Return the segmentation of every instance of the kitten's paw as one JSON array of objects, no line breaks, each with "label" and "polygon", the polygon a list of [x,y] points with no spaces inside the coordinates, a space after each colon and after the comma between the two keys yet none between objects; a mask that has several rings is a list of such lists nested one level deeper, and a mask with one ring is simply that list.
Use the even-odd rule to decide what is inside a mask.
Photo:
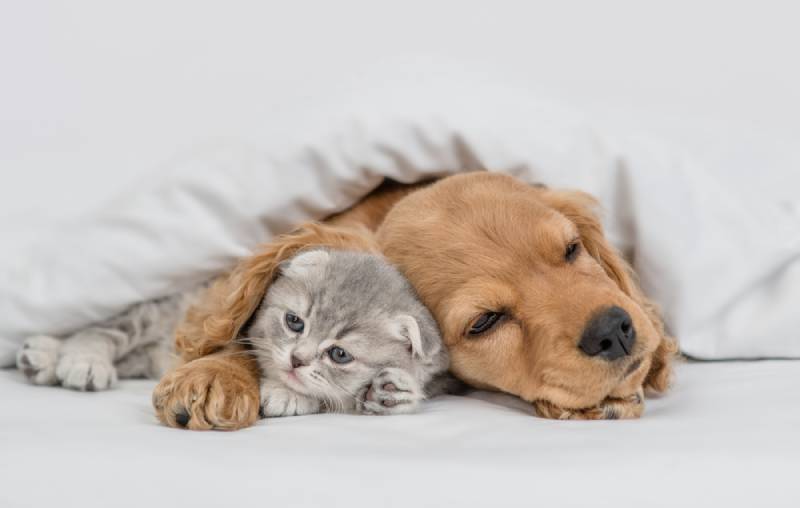
[{"label": "kitten's paw", "polygon": [[195,360],[180,367],[164,376],[154,390],[152,400],[158,419],[167,426],[197,430],[236,430],[253,424],[258,420],[259,402],[258,381],[245,369],[233,367],[223,358],[206,357]]},{"label": "kitten's paw", "polygon": [[315,413],[319,413],[321,408],[319,401],[306,397],[281,386],[277,386],[268,382],[264,382],[261,387],[261,400],[260,413],[262,417],[296,416]]},{"label": "kitten's paw", "polygon": [[64,355],[59,359],[56,369],[56,377],[64,387],[81,391],[100,391],[110,389],[117,381],[117,372],[111,361],[101,356],[89,354],[72,353]]},{"label": "kitten's paw", "polygon": [[17,366],[33,384],[40,385],[54,385],[58,383],[56,375],[56,368],[61,341],[53,337],[42,335],[38,335],[26,339],[22,347],[17,354]]},{"label": "kitten's paw", "polygon": [[365,390],[360,399],[359,411],[366,414],[385,415],[408,413],[416,411],[421,401],[425,399],[425,394],[413,377],[404,370],[395,368],[387,368],[382,370]]}]

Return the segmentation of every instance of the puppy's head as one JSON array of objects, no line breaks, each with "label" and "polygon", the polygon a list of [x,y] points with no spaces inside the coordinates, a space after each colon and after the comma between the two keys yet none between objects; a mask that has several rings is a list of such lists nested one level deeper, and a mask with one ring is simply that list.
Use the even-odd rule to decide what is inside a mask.
[{"label": "puppy's head", "polygon": [[667,387],[670,372],[669,359],[676,349],[672,340],[665,335],[661,319],[633,281],[628,267],[605,239],[600,223],[592,210],[596,202],[587,194],[532,187],[511,177],[489,173],[474,173],[447,178],[402,200],[390,212],[377,235],[383,251],[406,274],[437,319],[451,354],[452,372],[473,386],[504,391],[530,401],[546,401],[561,407],[578,409],[594,406],[608,397],[628,397],[644,386],[659,392]]}]

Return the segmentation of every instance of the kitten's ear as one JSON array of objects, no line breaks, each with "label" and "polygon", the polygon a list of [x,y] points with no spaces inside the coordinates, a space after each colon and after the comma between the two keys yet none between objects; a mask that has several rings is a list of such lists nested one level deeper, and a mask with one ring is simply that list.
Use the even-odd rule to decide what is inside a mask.
[{"label": "kitten's ear", "polygon": [[281,263],[278,269],[278,274],[297,279],[306,279],[315,274],[324,270],[330,259],[330,254],[325,250],[315,249],[300,253],[294,257]]},{"label": "kitten's ear", "polygon": [[422,346],[422,340],[420,328],[416,319],[409,315],[403,315],[395,316],[392,321],[392,327],[393,335],[407,344],[413,357],[421,358],[425,358],[425,353]]}]

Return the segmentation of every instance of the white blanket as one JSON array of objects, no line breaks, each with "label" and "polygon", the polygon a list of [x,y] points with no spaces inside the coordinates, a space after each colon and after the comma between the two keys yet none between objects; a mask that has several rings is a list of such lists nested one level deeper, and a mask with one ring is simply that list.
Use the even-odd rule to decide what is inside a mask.
[{"label": "white blanket", "polygon": [[425,403],[420,414],[391,417],[316,415],[262,421],[253,428],[233,433],[195,433],[161,427],[155,420],[149,403],[152,381],[124,381],[118,390],[89,394],[29,385],[17,371],[0,372],[0,398],[3,402],[0,424],[0,506],[6,508],[63,506],[137,508],[153,506],[232,507],[487,507],[690,507],[796,507],[800,493],[796,479],[800,464],[800,379],[797,361],[764,361],[760,362],[687,364],[679,367],[675,391],[660,400],[650,400],[642,420],[578,422],[545,420],[528,415],[528,407],[509,397],[479,393],[469,398],[446,397]]},{"label": "white blanket", "polygon": [[61,333],[114,314],[134,302],[174,292],[226,268],[257,245],[303,221],[317,219],[355,203],[386,176],[408,183],[431,175],[474,168],[478,162],[491,170],[509,172],[527,181],[586,190],[601,198],[609,235],[617,246],[631,255],[645,291],[661,304],[670,328],[686,353],[701,358],[800,357],[800,220],[788,210],[728,190],[699,167],[646,140],[604,135],[583,124],[580,119],[505,90],[446,88],[428,91],[428,101],[383,92],[326,110],[317,108],[314,119],[302,116],[276,130],[260,147],[227,144],[193,155],[112,201],[102,210],[70,225],[6,233],[0,262],[0,360],[8,365],[20,340],[31,332]]}]

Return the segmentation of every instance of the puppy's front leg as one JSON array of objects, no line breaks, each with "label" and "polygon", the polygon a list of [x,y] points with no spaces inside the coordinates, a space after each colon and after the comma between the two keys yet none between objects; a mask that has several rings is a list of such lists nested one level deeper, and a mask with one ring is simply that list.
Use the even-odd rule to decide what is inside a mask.
[{"label": "puppy's front leg", "polygon": [[153,403],[157,416],[161,422],[169,426],[194,430],[234,430],[252,425],[258,419],[259,399],[259,384],[260,370],[248,351],[237,348],[226,350],[197,359],[181,366],[164,376],[153,392]]},{"label": "puppy's front leg", "polygon": [[644,410],[644,399],[643,390],[639,389],[636,393],[624,398],[607,398],[596,406],[582,409],[572,409],[562,408],[546,401],[535,401],[533,404],[536,410],[537,415],[546,418],[568,420],[596,420],[635,419],[641,417]]}]

